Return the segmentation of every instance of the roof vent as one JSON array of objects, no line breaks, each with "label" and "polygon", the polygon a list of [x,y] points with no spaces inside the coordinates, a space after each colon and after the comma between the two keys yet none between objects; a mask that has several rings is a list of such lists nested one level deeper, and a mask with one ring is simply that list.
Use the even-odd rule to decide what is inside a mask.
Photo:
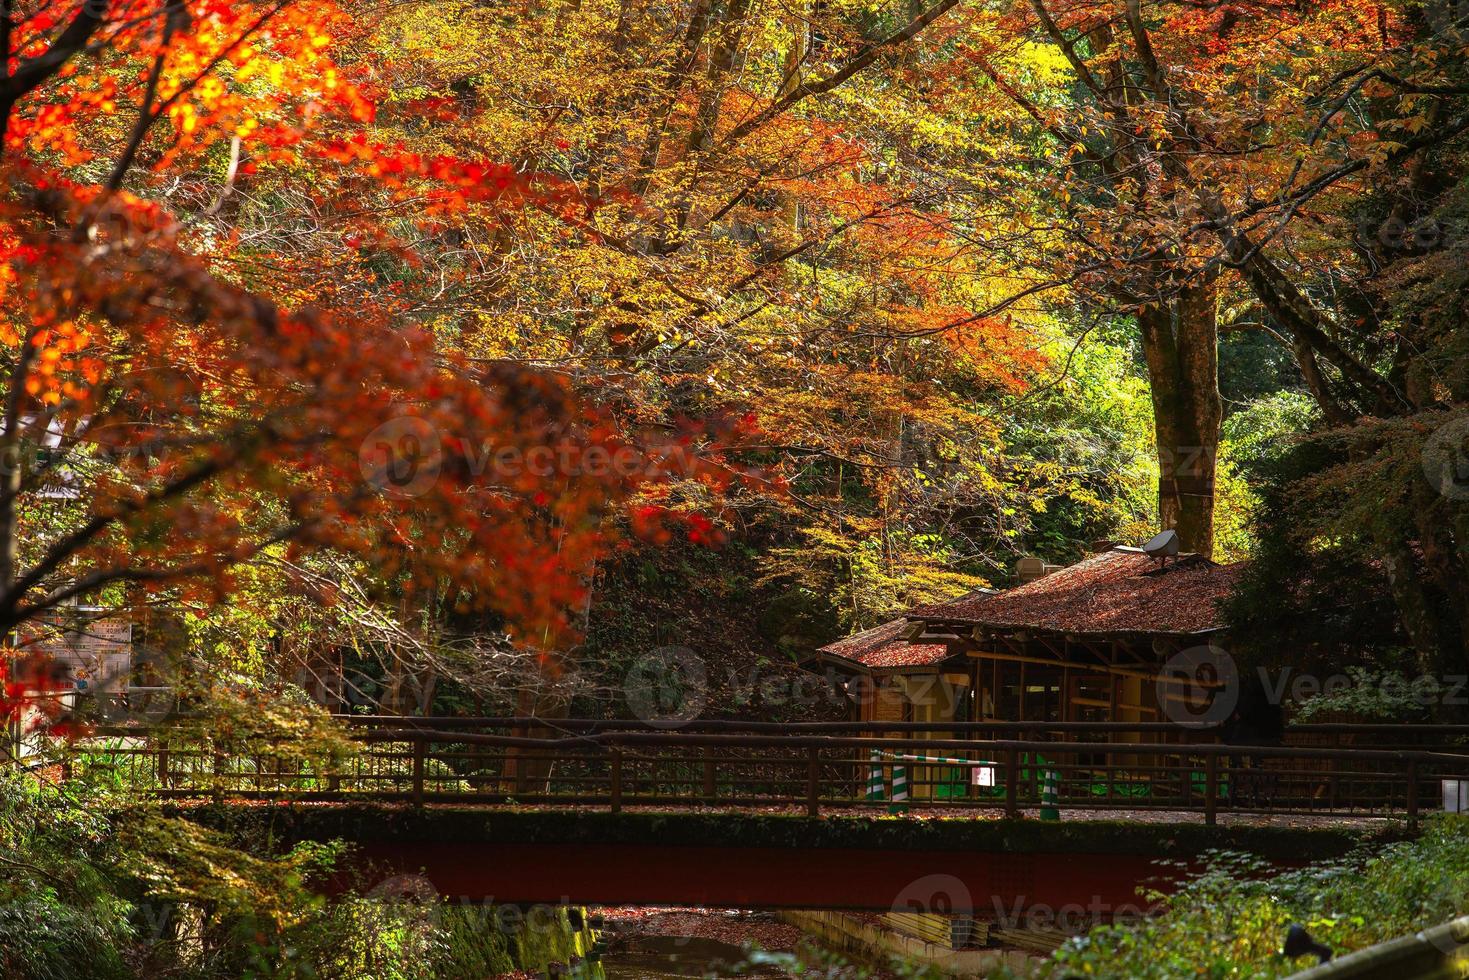
[{"label": "roof vent", "polygon": [[1154,537],[1143,546],[1143,552],[1151,557],[1159,560],[1161,564],[1166,566],[1168,557],[1175,557],[1179,554],[1180,548],[1177,532],[1172,529],[1163,531]]},{"label": "roof vent", "polygon": [[1045,563],[1043,559],[1037,557],[1028,556],[1018,559],[1016,566],[1016,576],[1021,585],[1040,579],[1053,572],[1059,570],[1060,566]]}]

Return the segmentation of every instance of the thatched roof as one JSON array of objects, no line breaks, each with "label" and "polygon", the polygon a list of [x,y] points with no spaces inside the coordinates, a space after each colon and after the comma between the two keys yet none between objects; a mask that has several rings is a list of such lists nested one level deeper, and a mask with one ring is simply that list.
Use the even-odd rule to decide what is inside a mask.
[{"label": "thatched roof", "polygon": [[1176,636],[1213,632],[1226,626],[1219,603],[1230,594],[1244,564],[1220,566],[1198,555],[1186,554],[1168,560],[1166,566],[1138,549],[1119,547],[1100,553],[1009,591],[989,594],[973,594],[951,602],[917,608],[908,614],[911,620],[980,626],[1004,630],[1023,629],[1082,635],[1158,634]]},{"label": "thatched roof", "polygon": [[904,637],[912,624],[906,619],[898,619],[868,630],[849,636],[820,648],[818,652],[824,655],[841,659],[870,670],[898,669],[935,666],[953,655],[944,644],[924,643],[909,643]]}]

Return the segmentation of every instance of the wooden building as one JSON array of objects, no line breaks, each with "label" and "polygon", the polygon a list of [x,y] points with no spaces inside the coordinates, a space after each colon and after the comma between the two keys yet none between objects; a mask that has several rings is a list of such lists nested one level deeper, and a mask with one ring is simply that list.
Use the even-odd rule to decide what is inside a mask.
[{"label": "wooden building", "polygon": [[963,650],[945,642],[909,642],[908,635],[921,627],[904,617],[835,642],[817,650],[819,662],[849,677],[847,689],[857,721],[915,721],[926,722],[960,720],[970,717],[972,668]]},{"label": "wooden building", "polygon": [[[855,699],[861,719],[949,720],[1100,721],[1147,722],[1197,718],[1204,706],[1200,701],[1227,641],[1220,602],[1230,594],[1242,565],[1222,566],[1193,553],[1158,559],[1136,548],[1115,546],[1062,569],[1030,563],[1021,570],[1037,577],[1005,592],[976,592],[951,602],[916,608],[904,618],[822,648],[822,660],[871,681],[873,697]],[[935,692],[926,705],[910,694],[924,684]]]}]

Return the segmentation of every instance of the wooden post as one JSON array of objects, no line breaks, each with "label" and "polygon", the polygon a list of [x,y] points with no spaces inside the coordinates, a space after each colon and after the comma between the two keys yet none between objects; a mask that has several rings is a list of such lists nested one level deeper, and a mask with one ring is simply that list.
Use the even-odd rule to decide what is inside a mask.
[{"label": "wooden post", "polygon": [[[1060,716],[1063,722],[1070,722],[1072,718],[1072,683],[1073,679],[1069,667],[1063,667],[1062,672]],[[1060,740],[1064,741],[1068,738],[1063,735]]]},{"label": "wooden post", "polygon": [[1204,801],[1206,825],[1214,826],[1217,822],[1218,776],[1218,766],[1219,754],[1211,752],[1207,757],[1206,766],[1205,795]]},{"label": "wooden post", "polygon": [[[527,761],[526,754],[529,750],[519,747],[511,747],[507,752],[509,766],[513,768],[513,794],[517,797],[525,794],[528,780],[526,770]],[[524,729],[517,729],[517,731],[524,731]]]},{"label": "wooden post", "polygon": [[424,781],[427,741],[425,737],[418,737],[414,743],[412,765],[412,797],[415,806],[422,806],[424,801]]},{"label": "wooden post", "polygon": [[212,771],[214,778],[215,790],[222,790],[223,786],[222,777],[227,770],[226,757],[216,744],[212,752]]},{"label": "wooden post", "polygon": [[709,755],[704,758],[703,779],[703,795],[712,802],[717,796],[716,766],[713,756]]},{"label": "wooden post", "polygon": [[1000,698],[1006,690],[1000,684],[1004,678],[1000,676],[1000,663],[999,658],[991,657],[990,662],[990,699],[995,705],[995,713],[998,717],[1000,713]]},{"label": "wooden post", "polygon": [[157,759],[157,775],[161,788],[168,789],[170,784],[169,763],[169,752],[166,741],[159,744]]},{"label": "wooden post", "polygon": [[970,720],[981,720],[984,716],[983,682],[981,669],[982,661],[978,658],[971,655],[968,662],[971,677],[970,694],[972,705],[969,715]]},{"label": "wooden post", "polygon": [[1007,818],[1014,819],[1019,818],[1018,795],[1019,773],[1018,754],[1015,748],[1011,747],[1006,749],[1005,796],[1005,814]]},{"label": "wooden post", "polygon": [[623,778],[622,765],[622,754],[620,749],[614,747],[611,751],[610,766],[610,808],[612,813],[620,813],[622,808],[622,782]]},{"label": "wooden post", "polygon": [[1019,667],[1018,708],[1016,721],[1026,721],[1031,720],[1027,717],[1026,710],[1026,682],[1027,664],[1025,660],[1020,660]]},{"label": "wooden post", "polygon": [[807,815],[813,817],[819,816],[820,798],[820,771],[819,750],[813,747],[808,750],[807,797]]},{"label": "wooden post", "polygon": [[1407,770],[1407,796],[1406,801],[1408,830],[1412,832],[1417,831],[1419,806],[1418,795],[1418,771],[1416,758],[1409,758]]}]

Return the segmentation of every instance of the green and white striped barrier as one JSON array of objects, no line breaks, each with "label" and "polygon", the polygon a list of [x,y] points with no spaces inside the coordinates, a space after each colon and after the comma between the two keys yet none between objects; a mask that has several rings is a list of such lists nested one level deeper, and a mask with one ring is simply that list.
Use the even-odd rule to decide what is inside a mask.
[{"label": "green and white striped barrier", "polygon": [[1044,821],[1060,821],[1058,776],[1055,770],[1046,770],[1043,782],[1040,815],[1040,819]]},{"label": "green and white striped barrier", "polygon": [[902,765],[895,765],[892,770],[892,801],[888,811],[893,814],[907,811],[908,791],[907,767]]},{"label": "green and white striped barrier", "polygon": [[886,785],[882,763],[882,753],[875,750],[870,754],[870,765],[866,799],[870,802],[885,800],[886,795]]},{"label": "green and white striped barrier", "polygon": [[985,761],[940,757],[932,757],[920,755],[912,755],[883,753],[889,758],[899,761],[919,762],[933,764],[941,764],[967,766],[984,765],[993,765],[994,763]]},{"label": "green and white striped barrier", "polygon": [[[870,754],[866,798],[869,802],[880,801],[886,798],[891,800],[890,812],[897,813],[905,809],[909,798],[909,764],[939,765],[966,768],[970,771],[969,782],[988,793],[999,792],[1000,763],[994,761],[895,753],[886,751],[873,750]],[[1042,781],[1041,818],[1047,820],[1059,820],[1059,777],[1055,769],[1036,772]],[[1021,757],[1020,764],[1026,767],[1046,763],[1041,756],[1031,757],[1027,754]],[[885,767],[891,767],[891,796],[886,795]],[[1022,782],[1026,782],[1028,769],[1022,769],[1020,776]]]},{"label": "green and white striped barrier", "polygon": [[[975,785],[993,787],[996,783],[997,764],[991,761],[928,756],[873,750],[870,754],[866,798],[870,802],[891,799],[890,813],[905,811],[909,796],[909,763],[966,767],[971,769]],[[884,770],[888,765],[891,769],[891,797],[887,793],[887,781]]]}]

